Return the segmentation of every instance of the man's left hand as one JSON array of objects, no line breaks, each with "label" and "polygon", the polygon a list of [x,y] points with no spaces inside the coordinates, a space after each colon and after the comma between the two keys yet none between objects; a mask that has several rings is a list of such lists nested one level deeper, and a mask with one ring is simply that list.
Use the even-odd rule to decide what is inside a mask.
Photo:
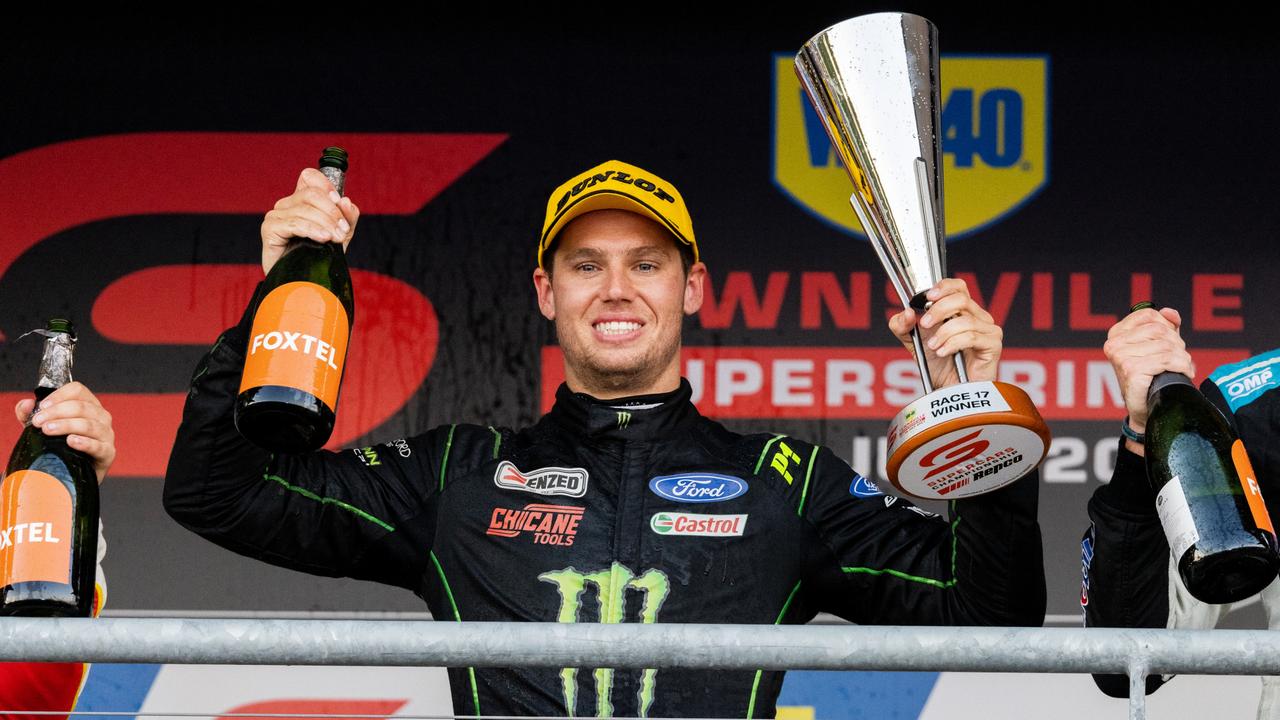
[{"label": "man's left hand", "polygon": [[112,418],[92,392],[80,382],[71,382],[53,392],[41,402],[38,410],[33,399],[22,399],[15,407],[15,414],[19,422],[24,422],[28,419],[47,436],[66,436],[69,447],[87,454],[93,462],[98,482],[102,482],[116,456]]},{"label": "man's left hand", "polygon": [[959,279],[949,278],[942,280],[927,292],[926,296],[933,304],[921,315],[908,308],[890,318],[889,328],[913,355],[915,350],[911,335],[912,328],[919,327],[926,354],[931,378],[935,388],[957,384],[959,379],[952,356],[962,350],[969,381],[988,381],[996,379],[999,359],[1002,351],[1003,332],[990,315],[970,297],[966,283]]}]

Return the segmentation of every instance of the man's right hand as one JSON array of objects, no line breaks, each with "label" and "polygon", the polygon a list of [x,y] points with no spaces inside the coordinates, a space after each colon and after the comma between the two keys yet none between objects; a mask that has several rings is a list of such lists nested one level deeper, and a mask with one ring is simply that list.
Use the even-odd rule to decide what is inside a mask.
[{"label": "man's right hand", "polygon": [[282,255],[290,241],[295,238],[305,238],[320,242],[338,242],[345,249],[353,236],[360,213],[358,207],[347,198],[339,196],[327,178],[317,169],[309,168],[302,171],[293,194],[279,200],[272,211],[268,212],[261,227],[263,269],[266,274]]},{"label": "man's right hand", "polygon": [[[1181,315],[1171,307],[1158,310],[1147,308],[1130,314],[1111,328],[1103,349],[1116,374],[1128,414],[1129,427],[1142,434],[1148,417],[1147,396],[1152,379],[1161,372],[1170,371],[1181,373],[1194,379],[1195,373],[1194,364],[1179,333]],[[1141,445],[1127,440],[1125,445],[1141,455]]]}]

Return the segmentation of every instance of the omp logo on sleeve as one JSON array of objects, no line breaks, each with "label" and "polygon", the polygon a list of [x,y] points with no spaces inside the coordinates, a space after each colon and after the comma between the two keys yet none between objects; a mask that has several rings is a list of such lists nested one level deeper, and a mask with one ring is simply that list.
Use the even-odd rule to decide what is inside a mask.
[{"label": "omp logo on sleeve", "polygon": [[502,461],[495,471],[494,482],[498,487],[523,491],[543,495],[557,495],[571,497],[583,497],[586,492],[588,480],[588,472],[582,468],[549,467],[523,473],[510,461]]},{"label": "omp logo on sleeve", "polygon": [[[971,233],[1014,212],[1048,182],[1048,56],[1004,57],[957,56],[941,58],[941,122],[945,231],[952,238]],[[823,220],[850,233],[863,234],[848,199],[853,187],[819,119],[795,76],[793,54],[777,54],[774,59],[774,183],[795,202]]]},{"label": "omp logo on sleeve", "polygon": [[1276,350],[1238,362],[1218,368],[1210,375],[1210,379],[1220,388],[1232,412],[1237,412],[1239,408],[1252,402],[1268,390],[1280,386],[1280,382],[1275,373],[1276,367],[1280,360],[1280,350]]}]

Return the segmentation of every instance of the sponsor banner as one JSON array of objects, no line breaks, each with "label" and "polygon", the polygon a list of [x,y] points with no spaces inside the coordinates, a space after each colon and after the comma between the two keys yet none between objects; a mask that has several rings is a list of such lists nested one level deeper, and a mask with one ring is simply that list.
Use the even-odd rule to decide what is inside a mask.
[{"label": "sponsor banner", "polygon": [[[1040,190],[1048,182],[1048,58],[1044,56],[945,56],[940,59],[942,109],[940,119],[945,225],[949,238],[965,235],[1010,215]],[[864,234],[848,201],[852,185],[818,117],[801,88],[794,69],[794,53],[774,55],[774,182],[788,198],[824,221],[845,231]]]},{"label": "sponsor banner", "polygon": [[746,493],[748,489],[747,483],[739,478],[711,473],[683,473],[674,475],[655,477],[650,482],[649,487],[652,492],[662,498],[683,503],[712,503],[734,499]]},{"label": "sponsor banner", "polygon": [[742,536],[749,516],[745,514],[733,515],[711,515],[671,512],[659,512],[651,517],[650,528],[656,533],[662,535],[696,536],[701,537],[721,537]]},{"label": "sponsor banner", "polygon": [[[725,346],[721,347],[687,346],[682,349],[682,371],[693,387],[693,400],[702,413],[714,418],[891,419],[901,408],[924,394],[916,364],[902,347]],[[1125,415],[1119,384],[1100,347],[1096,348],[1004,348],[998,379],[1025,389],[1045,420],[1114,420]],[[547,345],[542,352],[542,411],[547,412],[554,402],[555,390],[564,379],[561,348]],[[1192,350],[1197,367],[1212,367],[1249,356],[1246,349]]]},{"label": "sponsor banner", "polygon": [[583,468],[550,467],[522,473],[512,462],[502,461],[495,472],[494,481],[499,488],[516,490],[550,496],[554,495],[579,498],[585,495],[588,482],[588,472]]},{"label": "sponsor banner", "polygon": [[568,546],[573,544],[585,508],[580,507],[537,504],[530,504],[521,509],[494,508],[486,534],[506,538],[515,538],[526,532],[532,535],[532,541],[537,544]]}]

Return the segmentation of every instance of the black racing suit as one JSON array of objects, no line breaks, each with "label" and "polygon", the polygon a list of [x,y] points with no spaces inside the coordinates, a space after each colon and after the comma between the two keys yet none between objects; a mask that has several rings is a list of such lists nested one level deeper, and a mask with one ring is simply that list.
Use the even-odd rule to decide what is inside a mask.
[{"label": "black racing suit", "polygon": [[[1232,605],[1208,605],[1193,598],[1183,585],[1156,512],[1155,493],[1148,482],[1143,458],[1128,451],[1122,441],[1111,482],[1097,489],[1087,506],[1092,523],[1082,542],[1084,579],[1080,598],[1087,627],[1211,628],[1230,611]],[[1280,431],[1280,356],[1280,349],[1215,369],[1201,384],[1201,391],[1221,410],[1243,440],[1261,491],[1270,508],[1280,489],[1280,443],[1273,442]],[[1280,719],[1280,678],[1263,677],[1263,693],[1258,717]],[[1274,582],[1261,593],[1270,628],[1280,630],[1280,583]],[[1099,688],[1112,697],[1128,697],[1128,679],[1120,675],[1094,675]],[[1149,676],[1146,691],[1153,692],[1172,676]],[[1273,521],[1280,518],[1280,513],[1271,510]]]},{"label": "black racing suit", "polygon": [[[520,431],[471,425],[442,426],[411,438],[348,451],[274,456],[245,442],[233,428],[232,413],[246,346],[247,320],[221,337],[196,370],[167,473],[164,505],[181,524],[228,549],[278,565],[319,575],[345,576],[401,586],[421,596],[439,620],[800,624],[824,610],[861,624],[1041,625],[1045,592],[1035,476],[985,496],[953,503],[949,522],[877,489],[827,449],[779,435],[741,436],[700,415],[692,404],[687,381],[672,393],[604,402],[560,388],[554,408],[532,427]],[[741,671],[452,668],[449,672],[454,708],[459,715],[773,717],[784,673]]]}]

